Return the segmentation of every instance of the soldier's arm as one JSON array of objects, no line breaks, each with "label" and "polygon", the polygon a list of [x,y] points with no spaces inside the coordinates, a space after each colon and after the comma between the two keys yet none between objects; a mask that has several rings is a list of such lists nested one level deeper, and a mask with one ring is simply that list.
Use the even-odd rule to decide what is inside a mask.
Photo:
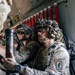
[{"label": "soldier's arm", "polygon": [[31,68],[27,67],[23,68],[22,66],[22,69],[20,71],[21,74],[24,75],[55,75],[55,72],[52,70],[50,70],[50,72],[38,70]]},{"label": "soldier's arm", "polygon": [[22,75],[55,75],[53,71],[52,70],[49,74],[47,71],[42,71],[31,68],[30,68],[27,66],[22,66],[20,65],[15,61],[11,58],[3,58],[2,63],[3,61],[3,65],[6,70],[10,72],[10,71],[13,72],[17,72],[21,74]]}]

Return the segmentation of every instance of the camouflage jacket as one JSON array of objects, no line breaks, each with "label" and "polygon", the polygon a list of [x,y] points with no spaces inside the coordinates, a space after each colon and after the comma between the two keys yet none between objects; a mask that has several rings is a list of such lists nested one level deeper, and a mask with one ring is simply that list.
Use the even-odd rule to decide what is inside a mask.
[{"label": "camouflage jacket", "polygon": [[69,55],[66,49],[64,48],[62,43],[56,43],[54,44],[48,48],[43,47],[42,49],[41,47],[41,49],[37,55],[37,57],[36,57],[34,62],[32,63],[34,63],[34,67],[32,68],[31,68],[27,66],[25,70],[25,75],[70,75],[69,70]]},{"label": "camouflage jacket", "polygon": [[27,43],[27,45],[26,45],[19,50],[17,51],[18,50],[14,50],[14,55],[17,62],[20,63],[26,64],[28,62],[33,60],[38,52],[40,47],[40,45],[34,41],[30,41],[32,42]]}]

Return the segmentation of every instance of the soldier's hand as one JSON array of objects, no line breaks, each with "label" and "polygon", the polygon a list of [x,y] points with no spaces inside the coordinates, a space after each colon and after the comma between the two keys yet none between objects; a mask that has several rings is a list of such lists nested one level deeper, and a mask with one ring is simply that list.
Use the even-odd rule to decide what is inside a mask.
[{"label": "soldier's hand", "polygon": [[17,61],[16,63],[12,58],[3,58],[2,61],[3,61],[3,65],[5,69],[11,71],[15,71],[15,65],[18,65]]},{"label": "soldier's hand", "polygon": [[5,58],[4,56],[2,60],[4,68],[7,70],[11,71],[15,71],[15,65],[17,65],[19,64],[15,61],[14,56],[11,51],[10,54],[10,58]]}]

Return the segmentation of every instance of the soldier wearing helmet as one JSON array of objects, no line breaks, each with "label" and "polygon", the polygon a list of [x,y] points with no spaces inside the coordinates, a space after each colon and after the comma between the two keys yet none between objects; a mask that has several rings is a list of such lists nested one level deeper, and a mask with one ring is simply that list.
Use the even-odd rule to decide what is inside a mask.
[{"label": "soldier wearing helmet", "polygon": [[53,20],[41,20],[40,22],[36,22],[36,25],[38,26],[35,27],[36,31],[40,30],[40,28],[43,28],[47,30],[47,37],[50,38],[54,38],[54,40],[59,42],[60,41],[64,41],[62,40],[63,36],[63,35],[59,27],[58,28],[58,24],[55,20],[51,21]]},{"label": "soldier wearing helmet", "polygon": [[[17,49],[18,49],[23,46],[27,44],[27,41],[28,43],[31,39],[32,33],[32,30],[29,28],[30,27],[24,24],[21,24],[17,26],[16,29],[15,33],[17,38],[14,39],[14,41],[15,39],[14,45],[16,48],[17,44],[18,43],[18,46],[19,45]],[[15,42],[18,42],[17,43],[16,43]]]},{"label": "soldier wearing helmet", "polygon": [[[17,62],[23,65],[23,63],[24,65],[26,61],[29,60],[34,59],[34,57],[39,50],[40,47],[39,44],[32,40],[32,30],[29,28],[30,27],[24,24],[20,24],[20,25],[16,27],[16,33],[18,37],[20,44],[18,44],[17,48],[18,49],[14,51],[14,55]],[[15,43],[14,46],[16,45]],[[16,40],[17,40],[17,39],[16,38]],[[23,44],[23,45],[22,46],[22,44]]]},{"label": "soldier wearing helmet", "polygon": [[[64,46],[64,45],[61,40],[62,38],[59,40],[57,39],[61,37],[58,36],[60,33],[59,34],[60,30],[58,26],[57,27],[57,22],[53,20],[54,21],[47,21],[43,20],[40,22],[35,23],[37,24],[36,29],[37,29],[36,32],[38,39],[40,43],[43,43],[43,46],[42,47],[37,54],[33,63],[33,68],[28,67],[30,66],[24,66],[26,67],[19,65],[21,69],[19,71],[21,74],[26,75],[70,75],[69,70],[69,55],[67,51]],[[10,63],[11,65],[13,61],[10,61]],[[8,68],[6,65],[5,67],[8,69]],[[18,63],[14,64],[15,65]],[[13,67],[14,69],[14,66]]]}]

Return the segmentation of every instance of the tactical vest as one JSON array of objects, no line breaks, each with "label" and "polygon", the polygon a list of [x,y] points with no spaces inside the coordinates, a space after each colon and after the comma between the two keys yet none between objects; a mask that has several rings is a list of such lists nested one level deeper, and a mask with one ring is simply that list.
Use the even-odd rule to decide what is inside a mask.
[{"label": "tactical vest", "polygon": [[44,46],[42,49],[41,48],[35,59],[33,65],[35,66],[32,66],[36,69],[41,70],[45,70],[47,66],[49,66],[53,56],[54,51],[58,49],[59,48],[56,44],[52,44],[54,45],[48,47],[47,50]]}]

